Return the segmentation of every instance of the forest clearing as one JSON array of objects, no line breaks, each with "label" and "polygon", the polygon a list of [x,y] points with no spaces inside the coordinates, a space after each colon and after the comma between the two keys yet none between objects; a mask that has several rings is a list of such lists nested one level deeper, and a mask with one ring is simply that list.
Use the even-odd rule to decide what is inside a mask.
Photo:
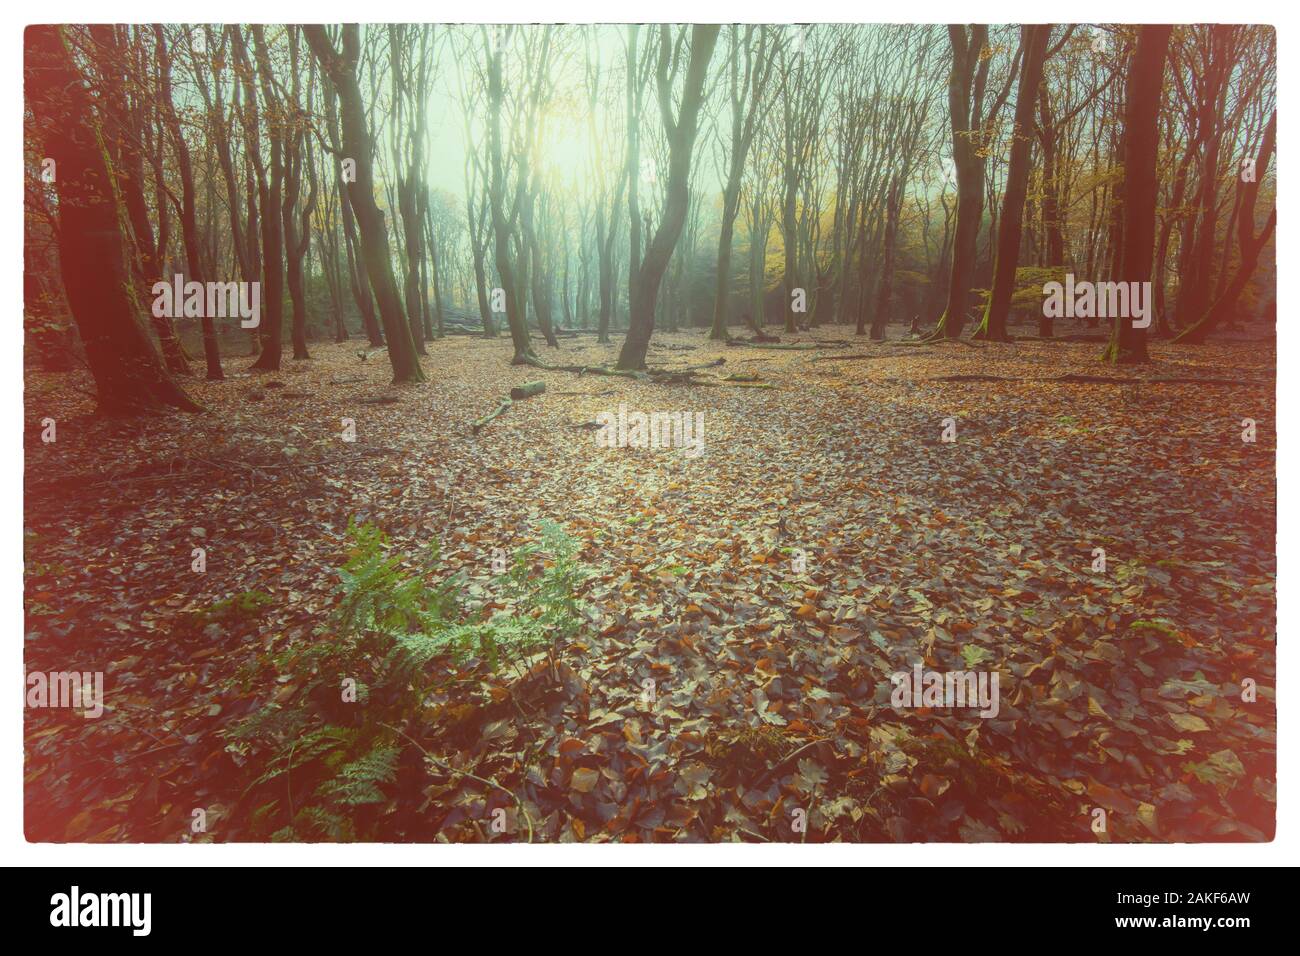
[{"label": "forest clearing", "polygon": [[1059,843],[1269,842],[1276,831],[1276,31],[1240,24],[207,24],[30,25],[24,56],[24,829],[34,843]]},{"label": "forest clearing", "polygon": [[[30,378],[28,401],[59,420],[59,442],[28,444],[29,667],[52,671],[71,658],[119,688],[105,720],[52,710],[28,718],[29,839],[189,840],[192,807],[207,807],[208,840],[267,839],[286,819],[255,823],[242,791],[267,769],[268,754],[232,744],[231,729],[258,709],[301,706],[308,681],[272,661],[290,643],[329,639],[338,612],[349,521],[376,525],[403,556],[440,543],[439,579],[462,575],[467,599],[482,608],[502,599],[493,556],[539,540],[541,522],[557,522],[592,575],[577,588],[580,628],[571,638],[496,668],[475,657],[434,667],[422,702],[369,731],[400,753],[382,797],[336,837],[411,840],[527,839],[546,840],[1093,840],[1091,807],[1109,809],[1112,840],[1259,840],[1271,825],[1272,701],[1245,712],[1217,692],[1248,675],[1272,683],[1272,446],[1241,443],[1241,419],[1272,420],[1273,351],[1251,343],[1155,348],[1151,366],[1113,373],[1133,384],[1051,381],[1065,375],[1097,376],[1096,343],[1033,342],[774,349],[725,346],[688,331],[657,336],[651,368],[724,361],[711,385],[673,385],[509,366],[507,343],[452,336],[432,352],[426,384],[390,387],[386,368],[347,345],[325,346],[275,376],[245,373],[234,359],[225,382],[192,384],[209,414],[124,421],[96,420],[88,393],[62,376]],[[944,709],[893,712],[889,675],[918,661],[944,669],[978,663],[1003,675],[998,718]],[[704,454],[692,460],[675,449],[601,448],[583,423],[619,406],[702,410]],[[304,804],[326,771],[309,760],[261,797]],[[547,387],[472,435],[470,424],[516,385],[541,376]],[[600,365],[615,349],[586,336],[564,339],[558,362]],[[722,386],[726,374],[753,375],[773,390]],[[341,440],[341,418],[356,419],[356,442]],[[206,549],[206,573],[192,571],[192,548]],[[807,345],[839,335],[822,329],[796,338]],[[956,442],[941,441],[944,418],[956,419]],[[1106,549],[1107,572],[1094,572],[1094,547]],[[495,809],[508,811],[508,829],[492,832]],[[807,811],[807,832],[791,831],[797,808]]]}]

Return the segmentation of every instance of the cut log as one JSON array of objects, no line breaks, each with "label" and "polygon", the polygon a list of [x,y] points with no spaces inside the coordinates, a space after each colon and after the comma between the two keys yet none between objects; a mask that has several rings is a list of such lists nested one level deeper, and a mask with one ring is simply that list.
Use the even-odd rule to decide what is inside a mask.
[{"label": "cut log", "polygon": [[516,401],[542,394],[545,390],[545,383],[539,379],[520,386],[513,387],[510,392],[510,398]]}]

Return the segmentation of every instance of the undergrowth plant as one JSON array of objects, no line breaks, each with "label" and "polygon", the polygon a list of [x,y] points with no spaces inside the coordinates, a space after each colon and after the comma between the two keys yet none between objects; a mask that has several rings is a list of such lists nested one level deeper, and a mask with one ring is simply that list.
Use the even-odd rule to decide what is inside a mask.
[{"label": "undergrowth plant", "polygon": [[493,605],[504,606],[490,614],[467,605],[463,572],[437,579],[440,555],[434,545],[413,561],[394,551],[380,528],[349,524],[350,555],[339,571],[341,600],[328,625],[309,642],[296,642],[239,677],[246,687],[266,679],[265,667],[272,668],[276,687],[292,686],[229,731],[228,749],[236,759],[264,761],[264,770],[243,795],[256,806],[251,815],[254,829],[277,840],[347,840],[370,838],[383,830],[383,818],[411,740],[396,731],[417,714],[427,696],[451,676],[451,665],[493,671],[522,664],[578,633],[583,609],[576,592],[589,573],[577,560],[577,544],[556,525],[544,522],[539,541],[517,549],[511,566],[496,580]]}]

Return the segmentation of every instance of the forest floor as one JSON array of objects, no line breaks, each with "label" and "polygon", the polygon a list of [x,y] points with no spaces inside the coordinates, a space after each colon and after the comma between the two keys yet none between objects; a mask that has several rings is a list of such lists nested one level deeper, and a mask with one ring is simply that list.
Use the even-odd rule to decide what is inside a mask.
[{"label": "forest floor", "polygon": [[[251,684],[240,675],[329,627],[351,521],[376,523],[407,554],[438,541],[444,571],[464,571],[474,595],[492,592],[494,554],[536,539],[540,521],[558,522],[594,573],[580,590],[587,626],[531,671],[492,671],[480,662],[438,663],[462,691],[404,728],[434,760],[383,789],[387,805],[363,807],[373,831],[408,840],[527,840],[548,841],[1271,840],[1275,773],[1275,354],[1271,345],[1154,346],[1151,366],[1115,369],[1100,364],[1098,343],[871,343],[838,326],[781,338],[824,347],[800,350],[721,346],[697,331],[655,334],[648,361],[671,368],[725,359],[711,388],[511,367],[509,341],[454,336],[431,344],[424,385],[393,387],[384,353],[359,361],[360,342],[312,345],[312,360],[249,375],[247,357],[226,357],[226,382],[186,382],[208,414],[99,420],[87,376],[29,371],[26,382],[26,671],[105,672],[105,714],[94,720],[68,709],[26,709],[27,838],[38,841],[264,840],[240,798],[262,769],[227,734],[235,721],[296,693],[293,674]],[[997,672],[1001,682],[997,716],[960,708],[893,708],[890,674],[925,669]],[[587,421],[628,410],[704,413],[701,450],[600,447]],[[613,363],[618,347],[585,334],[538,353],[555,364]],[[512,387],[539,378],[547,388],[471,433]],[[246,615],[213,613],[219,602],[249,591],[274,599]],[[771,389],[722,383],[729,373],[754,375]],[[57,442],[41,442],[43,418],[57,420]],[[1124,383],[1058,380],[1069,375],[1123,377]],[[191,570],[193,548],[206,549],[206,571]],[[342,440],[342,418],[355,419],[356,442]],[[512,810],[505,833],[492,825],[501,806]],[[1243,442],[1245,418],[1257,422],[1257,441]]]}]

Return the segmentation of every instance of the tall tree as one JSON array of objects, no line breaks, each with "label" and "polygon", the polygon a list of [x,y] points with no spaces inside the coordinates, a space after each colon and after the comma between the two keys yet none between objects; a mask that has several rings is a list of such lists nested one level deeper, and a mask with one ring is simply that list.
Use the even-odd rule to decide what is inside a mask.
[{"label": "tall tree", "polygon": [[[203,247],[199,237],[197,213],[197,194],[190,152],[173,102],[171,81],[172,61],[163,27],[154,25],[155,53],[157,60],[159,106],[172,140],[182,187],[181,219],[183,240],[187,264],[186,280],[204,284],[208,279]],[[205,309],[201,321],[206,363],[206,379],[211,380],[222,380],[224,376],[213,318]]]},{"label": "tall tree", "polygon": [[[527,168],[515,169],[516,185],[507,209],[507,193],[510,172],[503,140],[503,120],[505,93],[503,70],[504,46],[510,39],[513,27],[484,27],[482,31],[487,65],[488,139],[489,170],[488,185],[493,237],[494,262],[501,282],[500,291],[504,300],[507,321],[514,349],[512,364],[536,364],[540,361],[533,349],[525,318],[526,297],[512,244],[527,178]],[[524,141],[531,141],[528,131],[524,131]],[[514,135],[519,136],[519,124],[515,124]]]},{"label": "tall tree", "polygon": [[[1169,25],[1146,25],[1139,28],[1136,48],[1130,64],[1126,84],[1126,110],[1123,133],[1124,187],[1122,258],[1117,281],[1142,284],[1149,282],[1152,274],[1157,192],[1158,115],[1166,56],[1172,29]],[[1146,328],[1136,326],[1131,317],[1117,316],[1114,322],[1111,340],[1103,355],[1104,360],[1120,365],[1148,362]]]},{"label": "tall tree", "polygon": [[1197,121],[1198,135],[1202,142],[1202,158],[1194,214],[1187,219],[1189,232],[1180,257],[1179,288],[1175,312],[1180,323],[1190,323],[1201,317],[1210,303],[1219,206],[1220,156],[1224,134],[1231,121],[1227,104],[1230,76],[1235,68],[1241,35],[1239,26],[1222,24],[1207,27],[1200,32],[1202,58],[1196,84],[1199,92]]},{"label": "tall tree", "polygon": [[[306,335],[308,312],[304,264],[310,249],[310,221],[318,199],[316,179],[305,172],[312,165],[311,147],[307,137],[307,118],[312,110],[315,69],[308,69],[306,112],[302,105],[302,93],[299,30],[291,25],[286,28],[289,45],[290,86],[285,107],[285,167],[283,200],[281,209],[287,282],[292,306],[291,338],[294,360],[310,359]],[[304,178],[308,179],[308,193],[305,203],[301,199]]]},{"label": "tall tree", "polygon": [[337,92],[331,83],[322,91],[325,104],[326,127],[329,138],[329,151],[334,157],[333,165],[335,185],[339,199],[340,215],[343,224],[345,253],[347,258],[349,285],[355,302],[362,317],[363,327],[371,346],[377,348],[384,344],[382,328],[376,315],[369,279],[361,252],[355,217],[345,179],[343,166],[339,159],[343,153],[338,121]]},{"label": "tall tree", "polygon": [[1008,341],[1007,320],[1016,284],[1017,265],[1020,255],[1025,200],[1030,176],[1033,119],[1052,27],[1048,24],[1021,26],[1021,45],[1024,55],[1017,95],[1009,163],[995,255],[993,284],[982,322],[974,336],[995,341]]},{"label": "tall tree", "polygon": [[[257,69],[253,69],[241,31],[237,27],[231,32],[244,88],[244,121],[248,155],[254,171],[260,215],[262,284],[261,293],[262,315],[258,331],[260,335],[260,352],[252,368],[260,370],[279,370],[282,351],[283,292],[284,288],[282,206],[284,175],[284,123],[263,25],[253,25],[249,29],[253,39]],[[260,125],[255,80],[260,84],[265,103],[264,117],[271,148],[269,169],[261,157]]]},{"label": "tall tree", "polygon": [[396,185],[405,256],[404,273],[405,304],[415,350],[420,355],[426,355],[424,337],[421,268],[424,256],[423,225],[418,206],[419,186],[424,173],[423,149],[428,73],[428,31],[426,26],[419,30],[420,47],[415,71],[405,62],[407,25],[388,23],[390,53],[391,99],[393,114],[390,118],[391,144],[395,165]]},{"label": "tall tree", "polygon": [[[595,174],[595,236],[597,260],[598,313],[597,326],[598,343],[607,343],[613,314],[616,281],[615,242],[619,229],[624,193],[628,185],[628,176],[615,174],[612,189],[604,160],[608,143],[616,138],[610,135],[609,122],[614,109],[598,110],[602,95],[600,45],[593,41],[596,28],[587,28],[586,43],[585,76],[587,95],[587,121],[590,153],[588,161]],[[598,112],[605,118],[605,127],[598,131],[596,124]]]},{"label": "tall tree", "polygon": [[[133,57],[143,54],[143,44],[137,33],[134,51],[128,49],[127,27],[104,24],[90,27],[101,87],[105,147],[116,172],[121,195],[130,220],[138,279],[134,286],[143,297],[163,277],[162,246],[156,246],[144,191],[143,130],[152,106],[147,86],[128,81]],[[170,316],[152,316],[152,324],[169,371],[177,375],[191,374],[187,357]],[[171,105],[169,97],[158,105],[165,114]]]},{"label": "tall tree", "polygon": [[97,118],[87,78],[76,65],[64,27],[35,25],[27,29],[25,68],[26,99],[47,157],[55,161],[54,191],[58,201],[57,230],[60,268],[67,300],[80,335],[95,384],[99,411],[106,415],[134,414],[170,407],[190,411],[201,410],[170,375],[142,320],[138,299],[131,290],[128,247],[121,230],[124,219],[100,137],[102,116]]},{"label": "tall tree", "polygon": [[1241,205],[1237,222],[1238,232],[1239,262],[1236,272],[1213,304],[1200,319],[1183,330],[1173,341],[1185,343],[1201,343],[1223,321],[1231,316],[1237,302],[1258,265],[1260,254],[1270,239],[1276,226],[1277,216],[1276,207],[1271,211],[1259,233],[1255,233],[1255,212],[1260,185],[1266,174],[1275,148],[1277,118],[1275,109],[1270,115],[1259,154],[1250,173],[1250,178],[1243,183]]},{"label": "tall tree", "polygon": [[396,383],[418,382],[424,379],[394,279],[384,216],[374,197],[373,148],[357,74],[360,51],[359,28],[355,23],[342,26],[342,50],[337,49],[321,25],[303,25],[304,34],[324,74],[330,78],[338,95],[341,116],[342,142],[340,161],[351,160],[355,165],[355,176],[347,182],[349,200],[356,215],[366,272],[377,301]]},{"label": "tall tree", "polygon": [[[632,283],[633,296],[630,303],[629,330],[619,355],[618,368],[626,370],[643,368],[654,325],[656,300],[660,283],[683,227],[689,203],[689,178],[707,69],[719,31],[718,25],[696,25],[691,28],[689,51],[683,52],[681,42],[673,44],[668,26],[661,26],[656,78],[660,113],[669,147],[669,170],[664,205],[658,226]],[[677,62],[684,56],[689,56],[678,108],[674,116],[673,97],[673,77],[677,70]]]},{"label": "tall tree", "polygon": [[969,308],[976,261],[978,234],[984,206],[984,180],[986,160],[986,144],[993,120],[1008,94],[1018,67],[1021,51],[1017,50],[1003,90],[986,112],[984,101],[993,55],[988,48],[988,26],[976,24],[971,26],[951,25],[947,28],[953,57],[948,86],[949,117],[951,132],[951,160],[957,184],[957,212],[946,305],[933,336],[955,338],[960,336]]},{"label": "tall tree", "polygon": [[[717,273],[711,339],[725,341],[729,336],[727,328],[731,295],[731,263],[734,226],[739,209],[740,192],[745,163],[759,127],[758,121],[763,108],[763,94],[767,87],[773,59],[768,46],[771,28],[765,25],[743,25],[734,24],[729,27],[729,48],[726,62],[728,101],[731,113],[729,151],[723,188],[717,259]],[[758,35],[757,51],[753,48],[755,31]],[[743,69],[740,63],[743,49]]]},{"label": "tall tree", "polygon": [[800,25],[796,43],[782,46],[779,53],[781,61],[779,92],[781,106],[777,138],[781,163],[781,195],[779,225],[782,238],[785,331],[796,332],[799,325],[794,304],[796,289],[803,289],[807,314],[807,293],[799,266],[800,224],[797,216],[799,195],[815,159],[822,134],[820,111],[827,60],[814,45],[825,33],[826,29],[813,25]]}]

